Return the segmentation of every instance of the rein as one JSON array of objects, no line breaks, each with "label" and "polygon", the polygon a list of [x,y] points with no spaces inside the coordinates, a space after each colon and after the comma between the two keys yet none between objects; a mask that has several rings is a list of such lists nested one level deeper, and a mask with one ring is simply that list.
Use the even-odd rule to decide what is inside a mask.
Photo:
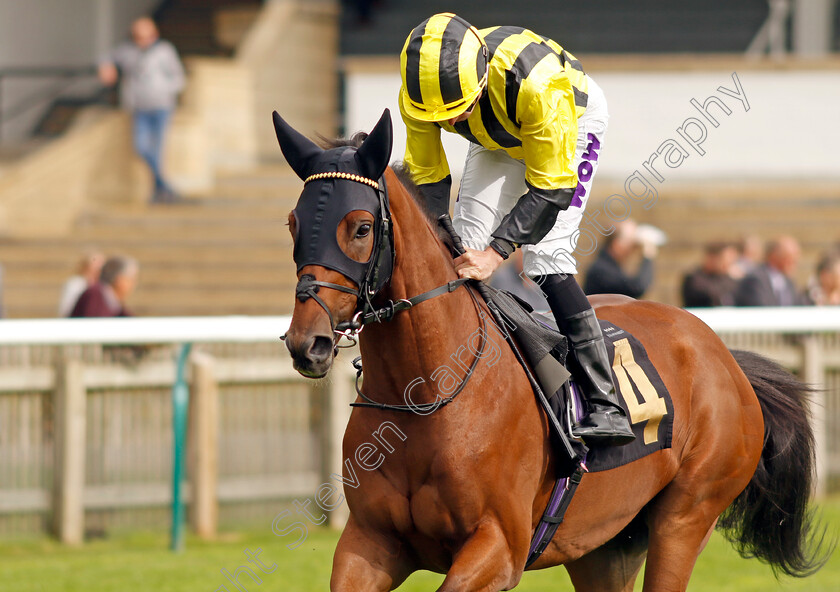
[{"label": "rein", "polygon": [[[443,285],[410,298],[393,301],[377,309],[373,309],[366,313],[359,311],[351,321],[344,321],[335,326],[336,333],[349,337],[359,332],[363,326],[372,322],[390,321],[396,313],[407,310],[420,303],[444,294],[449,293],[468,282],[469,278],[461,278],[449,282]],[[329,287],[335,287],[338,285],[330,284]],[[348,334],[348,330],[355,333]],[[321,285],[327,285],[324,281]],[[337,288],[345,288],[341,286]]]},{"label": "rein", "polygon": [[[357,371],[355,382],[355,392],[367,402],[351,402],[350,407],[362,407],[404,412],[411,412],[421,415],[431,414],[451,402],[463,391],[484,353],[487,343],[487,325],[485,316],[480,313],[480,305],[472,291],[468,291],[479,317],[482,321],[482,341],[479,350],[475,355],[474,359],[463,380],[455,391],[448,397],[443,399],[437,398],[434,402],[419,404],[396,405],[380,403],[371,399],[362,392],[359,385],[362,373],[361,356],[356,357],[352,362]],[[467,281],[467,278],[453,281],[441,287],[419,295],[424,296],[423,301],[448,292],[441,290],[453,284],[458,284],[449,290],[450,292]],[[399,302],[408,302],[407,299]]]}]

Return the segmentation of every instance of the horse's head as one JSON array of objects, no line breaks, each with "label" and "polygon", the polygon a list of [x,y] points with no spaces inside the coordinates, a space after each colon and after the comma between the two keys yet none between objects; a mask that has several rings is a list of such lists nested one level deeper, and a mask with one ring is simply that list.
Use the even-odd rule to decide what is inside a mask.
[{"label": "horse's head", "polygon": [[390,278],[394,259],[390,216],[383,175],[391,155],[392,133],[390,113],[386,110],[372,132],[360,145],[323,149],[293,129],[275,112],[273,116],[277,137],[284,155],[293,169],[304,182],[304,188],[294,210],[289,214],[289,225],[294,241],[294,256],[298,277],[295,306],[291,324],[285,339],[296,369],[305,376],[315,378],[324,376],[329,370],[334,356],[337,329],[358,328],[358,315]]}]

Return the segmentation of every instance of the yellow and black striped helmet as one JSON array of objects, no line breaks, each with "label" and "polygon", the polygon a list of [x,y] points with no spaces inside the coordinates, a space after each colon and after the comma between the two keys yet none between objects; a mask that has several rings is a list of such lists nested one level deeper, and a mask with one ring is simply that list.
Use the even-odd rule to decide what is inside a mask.
[{"label": "yellow and black striped helmet", "polygon": [[406,41],[401,54],[401,66],[402,86],[400,98],[404,112],[411,117],[423,121],[441,121],[457,117],[466,111],[478,98],[486,83],[487,77],[488,49],[478,30],[463,19],[451,13],[440,13],[431,17],[413,29]]}]

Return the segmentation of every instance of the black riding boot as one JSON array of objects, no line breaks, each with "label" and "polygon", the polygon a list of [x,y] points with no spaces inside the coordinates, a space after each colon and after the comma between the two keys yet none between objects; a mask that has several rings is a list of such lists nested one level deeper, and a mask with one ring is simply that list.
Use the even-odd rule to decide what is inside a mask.
[{"label": "black riding boot", "polygon": [[545,294],[560,329],[569,341],[569,350],[577,369],[575,376],[585,398],[588,414],[572,428],[574,435],[583,439],[587,445],[624,445],[636,439],[624,410],[620,407],[611,375],[611,367],[602,333],[594,311],[572,275],[550,275],[536,278]]}]

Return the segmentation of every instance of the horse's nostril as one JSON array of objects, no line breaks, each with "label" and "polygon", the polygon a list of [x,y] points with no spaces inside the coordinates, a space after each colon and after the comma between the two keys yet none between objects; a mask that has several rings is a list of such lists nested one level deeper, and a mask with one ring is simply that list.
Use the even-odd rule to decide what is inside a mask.
[{"label": "horse's nostril", "polygon": [[333,340],[325,336],[316,336],[314,339],[312,344],[309,349],[309,355],[311,359],[324,360],[332,355],[333,347]]}]

